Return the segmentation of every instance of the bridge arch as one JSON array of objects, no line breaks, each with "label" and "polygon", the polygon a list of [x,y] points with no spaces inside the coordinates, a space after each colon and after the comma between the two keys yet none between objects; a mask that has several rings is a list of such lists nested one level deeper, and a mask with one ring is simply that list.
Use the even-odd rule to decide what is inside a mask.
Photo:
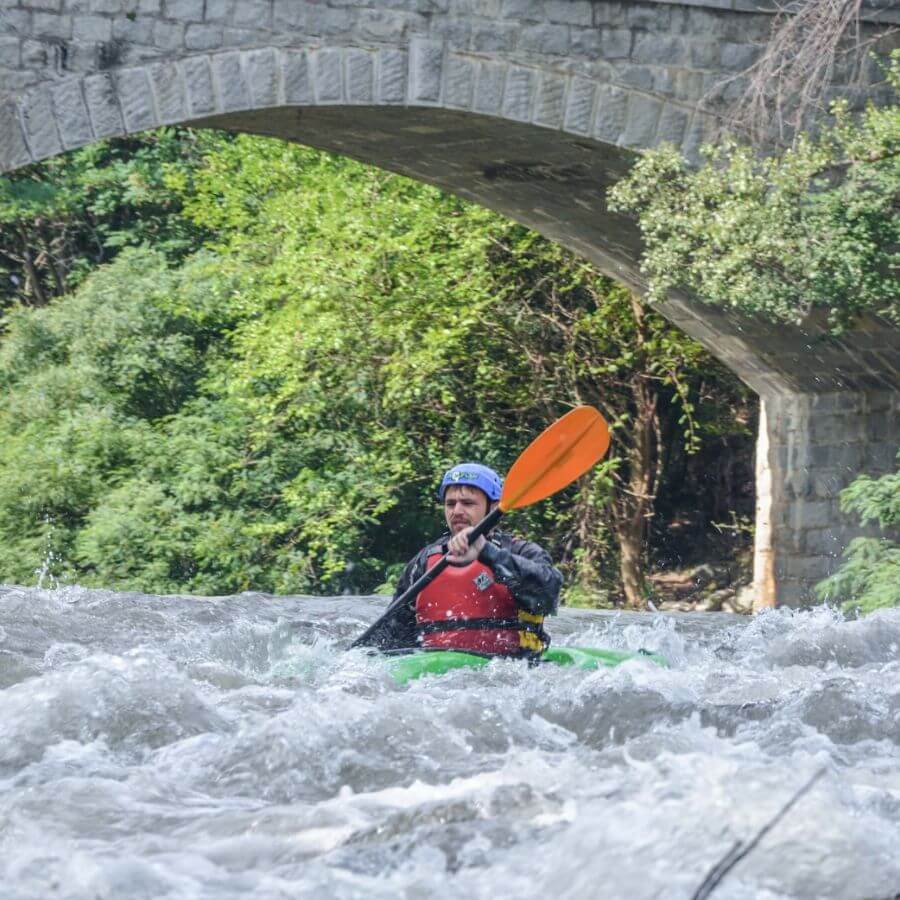
[{"label": "bridge arch", "polygon": [[[18,79],[0,67],[0,171],[7,171],[95,141],[173,123],[269,135],[337,152],[436,185],[520,221],[595,263],[600,270],[641,292],[640,237],[634,221],[608,210],[605,191],[629,169],[637,151],[670,140],[690,156],[715,127],[715,117],[702,103],[711,83],[752,60],[754,42],[765,34],[771,18],[712,0],[608,3],[604,0],[424,0],[326,4],[280,0],[90,0],[90,14],[79,13],[84,0],[17,0],[14,34]],[[900,332],[874,319],[836,341],[817,320],[792,328],[742,318],[687,297],[670,297],[658,310],[709,349],[761,396],[763,408],[758,474],[756,584],[764,603],[808,602],[811,585],[834,569],[856,526],[841,516],[836,496],[857,470],[887,471],[900,440]],[[8,29],[9,9],[0,24]]]}]

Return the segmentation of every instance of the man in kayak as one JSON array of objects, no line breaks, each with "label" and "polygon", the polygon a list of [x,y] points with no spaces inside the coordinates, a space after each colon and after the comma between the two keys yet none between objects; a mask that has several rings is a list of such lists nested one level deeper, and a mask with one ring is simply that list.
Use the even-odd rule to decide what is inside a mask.
[{"label": "man in kayak", "polygon": [[448,551],[450,565],[414,599],[399,608],[374,630],[365,643],[383,650],[420,647],[431,649],[456,650],[493,655],[537,657],[550,643],[542,624],[545,616],[556,613],[562,577],[543,548],[496,529],[469,545],[468,533],[501,500],[502,480],[491,468],[475,463],[462,463],[445,472],[438,494],[449,531],[420,551],[405,567],[395,592],[395,600]]}]

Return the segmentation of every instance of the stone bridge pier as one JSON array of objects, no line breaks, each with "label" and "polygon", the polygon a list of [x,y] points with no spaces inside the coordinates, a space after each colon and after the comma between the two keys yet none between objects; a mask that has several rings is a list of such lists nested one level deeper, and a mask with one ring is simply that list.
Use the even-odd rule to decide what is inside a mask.
[{"label": "stone bridge pier", "polygon": [[[756,59],[771,29],[774,4],[768,0],[288,0],[0,0],[0,173],[92,142],[173,123],[270,135],[337,152],[432,184],[516,219],[589,259],[607,274],[641,292],[640,237],[634,222],[607,209],[606,190],[626,173],[638,152],[669,140],[690,156],[718,129],[716,95],[725,103],[742,89],[742,72]],[[829,337],[815,319],[793,328],[735,317],[695,298],[670,297],[658,310],[721,359],[761,396],[756,568],[757,603],[800,605],[812,600],[812,585],[835,569],[841,551],[860,528],[837,509],[838,492],[859,472],[889,471],[900,442],[900,330],[870,318],[839,339]],[[864,62],[859,73],[837,72],[831,92],[854,103],[882,97],[877,67]],[[900,20],[900,10],[892,0],[871,0],[863,7],[863,32],[875,37]],[[898,42],[889,35],[878,46],[885,51]]]}]

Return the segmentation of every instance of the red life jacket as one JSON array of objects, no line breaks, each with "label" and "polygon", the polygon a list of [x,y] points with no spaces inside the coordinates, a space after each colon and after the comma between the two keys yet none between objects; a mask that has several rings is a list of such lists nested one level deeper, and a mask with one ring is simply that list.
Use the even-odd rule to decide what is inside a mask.
[{"label": "red life jacket", "polygon": [[[463,566],[450,565],[417,596],[415,607],[416,619],[422,646],[431,649],[456,650],[488,654],[519,655],[542,652],[545,647],[542,628],[543,617],[520,611],[510,589],[495,581],[492,569],[477,561]],[[428,556],[427,568],[431,569],[443,556],[439,551]]]}]

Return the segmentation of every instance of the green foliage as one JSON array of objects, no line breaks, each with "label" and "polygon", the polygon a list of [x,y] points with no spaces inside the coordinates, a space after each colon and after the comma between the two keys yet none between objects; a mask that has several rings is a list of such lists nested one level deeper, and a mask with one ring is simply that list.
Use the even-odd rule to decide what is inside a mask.
[{"label": "green foliage", "polygon": [[228,140],[216,132],[168,128],[130,139],[96,143],[80,150],[23,169],[0,179],[0,310],[15,300],[38,306],[77,287],[90,272],[113,259],[122,248],[149,245],[173,260],[182,260],[207,234],[181,214],[179,194],[174,186],[189,186],[193,172],[210,151]]},{"label": "green foliage", "polygon": [[[511,527],[538,532],[587,594],[601,586],[596,567],[616,562],[605,509],[622,492],[632,453],[635,385],[656,395],[666,437],[692,449],[706,436],[741,431],[732,409],[742,393],[700,349],[584,263],[525,229],[431,188],[348,161],[268,139],[209,140],[202,164],[164,165],[154,176],[152,196],[169,198],[163,251],[130,248],[89,276],[73,294],[38,309],[19,307],[8,314],[0,358],[0,571],[6,579],[27,580],[52,550],[54,573],[87,584],[162,592],[224,593],[245,590],[338,592],[386,588],[425,537],[443,527],[432,493],[441,471],[456,460],[477,458],[504,471],[540,429],[576,402],[600,403],[615,427],[615,454],[591,480],[515,517]],[[205,249],[186,256],[178,235],[212,234]],[[121,246],[146,241],[127,229]]]},{"label": "green foliage", "polygon": [[[844,104],[833,106],[834,124],[818,137],[801,139],[793,150],[762,160],[753,149],[728,141],[702,150],[707,162],[695,171],[671,146],[644,155],[627,178],[610,191],[613,208],[638,213],[646,247],[643,268],[649,279],[651,300],[661,298],[674,289],[687,291],[706,301],[788,322],[799,322],[815,308],[827,310],[831,326],[838,332],[864,310],[900,322],[900,216],[900,106],[869,107],[859,121],[852,120]],[[894,88],[900,90],[900,50],[892,58],[888,75]]]},{"label": "green foliage", "polygon": [[[837,573],[821,583],[816,590],[820,598],[827,601],[843,601],[844,607],[866,613],[879,608],[900,606],[900,544],[886,536],[880,538],[862,537],[853,540],[845,553],[845,563]],[[858,478],[841,493],[841,507],[844,512],[858,513],[863,524],[874,524],[885,530],[900,526],[900,469],[876,479],[863,475]]]}]

